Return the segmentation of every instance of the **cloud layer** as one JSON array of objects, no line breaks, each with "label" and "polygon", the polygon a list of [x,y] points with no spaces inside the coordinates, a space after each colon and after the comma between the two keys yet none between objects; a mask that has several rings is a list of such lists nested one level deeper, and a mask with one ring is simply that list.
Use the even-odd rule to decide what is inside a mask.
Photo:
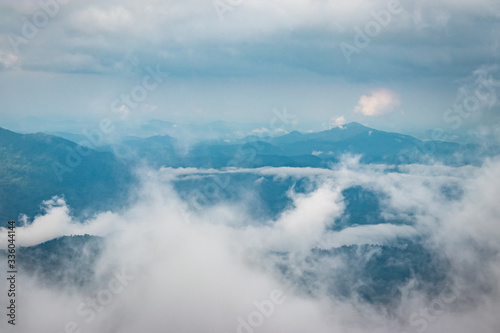
[{"label": "cloud layer", "polygon": [[[190,73],[222,75],[271,71],[275,72],[303,70],[315,73],[346,74],[345,62],[338,46],[342,41],[352,43],[356,27],[362,27],[373,18],[371,13],[383,10],[389,5],[387,0],[368,1],[364,0],[348,3],[333,1],[265,1],[241,2],[209,1],[202,3],[195,1],[165,1],[149,0],[141,2],[108,0],[104,2],[70,2],[51,7],[41,6],[36,1],[10,2],[2,5],[2,24],[0,28],[0,68],[71,72],[111,73],[132,70],[137,64],[150,65],[160,64],[174,74],[185,75]],[[385,73],[395,68],[394,60],[404,60],[408,66],[398,69],[399,75],[409,69],[417,76],[424,69],[454,72],[463,65],[465,71],[471,71],[470,63],[486,63],[491,49],[489,41],[498,39],[497,28],[500,8],[495,0],[453,2],[443,0],[430,3],[426,1],[401,1],[403,13],[394,18],[389,25],[366,52],[366,57],[359,55],[357,66],[347,70],[352,74],[368,69]],[[473,45],[466,53],[451,53],[446,50],[463,44],[464,40]],[[277,51],[286,49],[287,57],[281,57]],[[36,28],[31,31],[26,26],[26,20]],[[408,43],[415,45],[409,54]],[[494,51],[498,52],[498,45],[493,45]],[[302,47],[307,41],[307,48]]]},{"label": "cloud layer", "polygon": [[[259,332],[440,332],[444,330],[496,332],[500,324],[495,314],[499,308],[498,284],[500,275],[497,240],[500,236],[498,198],[499,161],[489,161],[483,167],[404,166],[395,174],[389,166],[362,166],[354,159],[347,159],[335,169],[268,168],[224,171],[188,169],[163,169],[159,172],[145,172],[139,202],[122,213],[103,213],[87,221],[74,221],[63,201],[55,199],[46,203],[46,213],[18,230],[19,245],[32,245],[61,235],[88,234],[106,236],[106,250],[93,267],[97,288],[89,290],[53,288],[30,276],[22,275],[18,332],[47,331],[62,331],[69,321],[85,331],[113,332],[133,332],[144,330],[244,332],[240,318],[247,321],[257,309],[255,304],[269,300],[273,291],[282,291],[286,301],[275,305],[273,313],[258,326]],[[442,285],[430,296],[418,289],[419,279],[411,280],[401,291],[397,308],[391,310],[391,315],[356,297],[334,297],[322,291],[332,283],[355,284],[357,279],[335,274],[350,266],[352,270],[370,257],[370,253],[360,254],[359,261],[345,262],[340,256],[314,257],[314,249],[328,250],[351,244],[393,244],[399,239],[423,239],[424,248],[447,259],[451,266],[442,268],[447,277],[447,285]],[[171,185],[172,180],[182,177],[202,177],[224,172],[245,173],[295,179],[309,178],[317,185],[311,192],[289,192],[293,204],[274,220],[256,224],[240,207],[246,204],[217,201],[201,210],[179,197]],[[337,232],[330,228],[346,209],[341,190],[358,184],[384,194],[383,213],[394,220],[407,220],[407,225],[382,224],[350,227]],[[87,305],[89,297],[103,300],[114,275],[123,271],[131,277],[126,286],[90,320]],[[306,289],[295,279],[306,272],[314,273],[315,279]],[[284,263],[292,273],[286,278],[275,268]],[[5,230],[0,230],[1,240],[5,239]],[[10,332],[3,321],[2,331]],[[276,253],[287,253],[286,260]],[[458,185],[460,190],[449,192]]]}]

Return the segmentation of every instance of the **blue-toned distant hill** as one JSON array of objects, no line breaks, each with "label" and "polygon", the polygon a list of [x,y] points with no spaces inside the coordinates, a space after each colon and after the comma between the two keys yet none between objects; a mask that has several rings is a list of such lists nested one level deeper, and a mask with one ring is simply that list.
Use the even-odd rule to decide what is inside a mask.
[{"label": "blue-toned distant hill", "polygon": [[252,168],[265,166],[282,167],[327,167],[339,161],[343,154],[361,154],[363,163],[387,163],[394,164],[439,162],[450,165],[479,164],[484,157],[498,153],[498,149],[485,150],[478,146],[436,141],[422,141],[407,135],[378,131],[354,122],[343,127],[315,133],[292,132],[278,137],[261,137],[251,136],[230,142],[218,140],[203,141],[191,146],[184,145],[183,138],[176,138],[166,135],[159,135],[146,138],[126,136],[120,144],[95,148],[99,150],[86,149],[71,141],[52,135],[40,134],[19,134],[0,128],[0,221],[17,218],[21,212],[33,217],[39,211],[40,203],[56,195],[64,195],[76,214],[88,214],[124,203],[132,180],[131,170],[137,165],[147,165],[156,168],[161,166],[211,168],[236,167]]},{"label": "blue-toned distant hill", "polygon": [[437,141],[422,141],[407,135],[374,130],[357,123],[351,123],[342,127],[314,133],[301,133],[296,131],[277,137],[263,137],[251,136],[231,142],[219,141],[205,141],[192,146],[187,150],[182,147],[182,138],[176,139],[167,135],[155,136],[147,138],[128,138],[119,145],[104,148],[116,151],[132,160],[140,159],[154,166],[218,168],[231,166],[238,167],[286,166],[295,167],[328,167],[329,163],[337,163],[344,154],[357,154],[362,155],[361,163],[387,163],[391,164],[430,163],[438,162],[449,165],[477,164],[486,156],[498,153],[498,149],[487,151],[476,145]]},{"label": "blue-toned distant hill", "polygon": [[482,151],[479,146],[437,141],[422,141],[413,137],[406,135],[381,131],[366,127],[358,123],[351,123],[342,127],[314,133],[302,133],[295,131],[285,135],[271,139],[270,143],[278,147],[289,156],[313,154],[325,161],[337,161],[343,154],[358,154],[362,155],[361,161],[365,163],[387,163],[396,164],[438,162],[453,165],[459,165],[475,163],[488,152]]},{"label": "blue-toned distant hill", "polygon": [[65,197],[66,201],[74,210],[75,214],[91,214],[97,211],[113,208],[116,203],[121,202],[127,197],[127,190],[129,185],[133,180],[132,175],[128,167],[111,154],[81,147],[70,141],[54,136],[40,133],[23,135],[0,128],[0,220],[5,222],[9,219],[17,219],[22,212],[32,217],[38,213],[43,200],[47,200],[56,195]]}]

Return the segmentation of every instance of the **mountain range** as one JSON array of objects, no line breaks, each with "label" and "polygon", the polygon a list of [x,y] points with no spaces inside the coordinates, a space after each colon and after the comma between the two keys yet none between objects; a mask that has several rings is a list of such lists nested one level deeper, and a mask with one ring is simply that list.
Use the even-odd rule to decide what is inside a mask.
[{"label": "mountain range", "polygon": [[54,136],[41,133],[31,134],[19,134],[0,128],[0,222],[15,219],[22,213],[32,217],[39,213],[42,201],[50,199],[54,196],[63,196],[75,213],[87,215],[99,210],[107,209],[126,198],[126,190],[133,177],[129,167],[110,153],[97,151],[79,146],[71,141]]},{"label": "mountain range", "polygon": [[[329,167],[340,160],[344,154],[360,154],[362,163],[382,163],[397,164],[439,162],[450,165],[459,165],[479,163],[483,157],[498,153],[498,148],[486,150],[479,146],[437,141],[422,141],[407,135],[379,131],[354,122],[340,127],[314,133],[301,133],[296,131],[280,136],[250,136],[234,140],[205,140],[189,146],[181,139],[165,135],[158,135],[144,138],[131,136],[125,137],[117,144],[91,148],[83,147],[72,141],[53,135],[40,133],[32,134],[21,134],[0,128],[0,220],[17,219],[21,213],[32,217],[39,213],[41,202],[55,196],[63,196],[76,215],[87,215],[114,208],[117,203],[125,204],[130,195],[129,190],[136,182],[132,172],[138,165],[148,165],[155,168],[163,166],[172,167],[218,168],[229,167],[239,167],[252,168],[268,166],[277,167]],[[72,138],[79,139],[75,133]]]},{"label": "mountain range", "polygon": [[477,163],[484,156],[496,153],[497,148],[486,150],[477,145],[438,141],[423,141],[407,135],[381,131],[366,127],[358,123],[351,123],[340,127],[313,133],[302,133],[295,131],[276,137],[251,135],[239,140],[217,140],[203,141],[187,147],[182,140],[166,135],[159,135],[146,138],[132,137],[125,137],[121,143],[101,148],[107,151],[114,151],[131,160],[141,159],[154,166],[191,167],[205,168],[282,166],[299,167],[327,167],[332,163],[337,163],[344,154],[362,154],[361,163],[380,163],[399,164],[437,162],[450,165],[461,165]]}]

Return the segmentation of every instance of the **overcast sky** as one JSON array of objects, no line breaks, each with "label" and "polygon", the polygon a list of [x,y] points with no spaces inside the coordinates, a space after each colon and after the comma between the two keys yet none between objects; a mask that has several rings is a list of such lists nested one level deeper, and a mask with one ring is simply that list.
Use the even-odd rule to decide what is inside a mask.
[{"label": "overcast sky", "polygon": [[[408,132],[437,128],[459,131],[488,126],[497,122],[500,72],[496,66],[500,61],[500,2],[496,0],[455,0],[417,1],[359,0],[344,1],[322,0],[213,0],[76,1],[61,0],[25,1],[13,0],[0,3],[0,125],[17,129],[28,122],[42,129],[76,120],[85,125],[122,112],[129,114],[128,121],[155,119],[175,121],[210,121],[219,120],[267,123],[273,118],[273,108],[285,108],[296,116],[301,130],[328,128],[346,122],[357,121],[376,128]],[[473,112],[446,111],[465,101]],[[154,79],[149,72],[160,72]],[[131,95],[128,101],[120,98]]]}]

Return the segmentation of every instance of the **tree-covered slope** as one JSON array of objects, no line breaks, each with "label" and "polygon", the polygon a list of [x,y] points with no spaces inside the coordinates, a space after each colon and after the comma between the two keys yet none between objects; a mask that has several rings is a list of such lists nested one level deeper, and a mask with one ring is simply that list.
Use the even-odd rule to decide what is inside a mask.
[{"label": "tree-covered slope", "polygon": [[74,210],[76,214],[91,213],[100,210],[108,209],[126,197],[127,188],[132,180],[132,175],[126,166],[109,153],[99,152],[79,146],[73,142],[53,136],[39,133],[23,135],[0,128],[0,221],[5,221],[9,219],[17,219],[21,213],[32,216],[37,214],[42,201],[47,200],[54,196],[64,196],[67,202]]}]

